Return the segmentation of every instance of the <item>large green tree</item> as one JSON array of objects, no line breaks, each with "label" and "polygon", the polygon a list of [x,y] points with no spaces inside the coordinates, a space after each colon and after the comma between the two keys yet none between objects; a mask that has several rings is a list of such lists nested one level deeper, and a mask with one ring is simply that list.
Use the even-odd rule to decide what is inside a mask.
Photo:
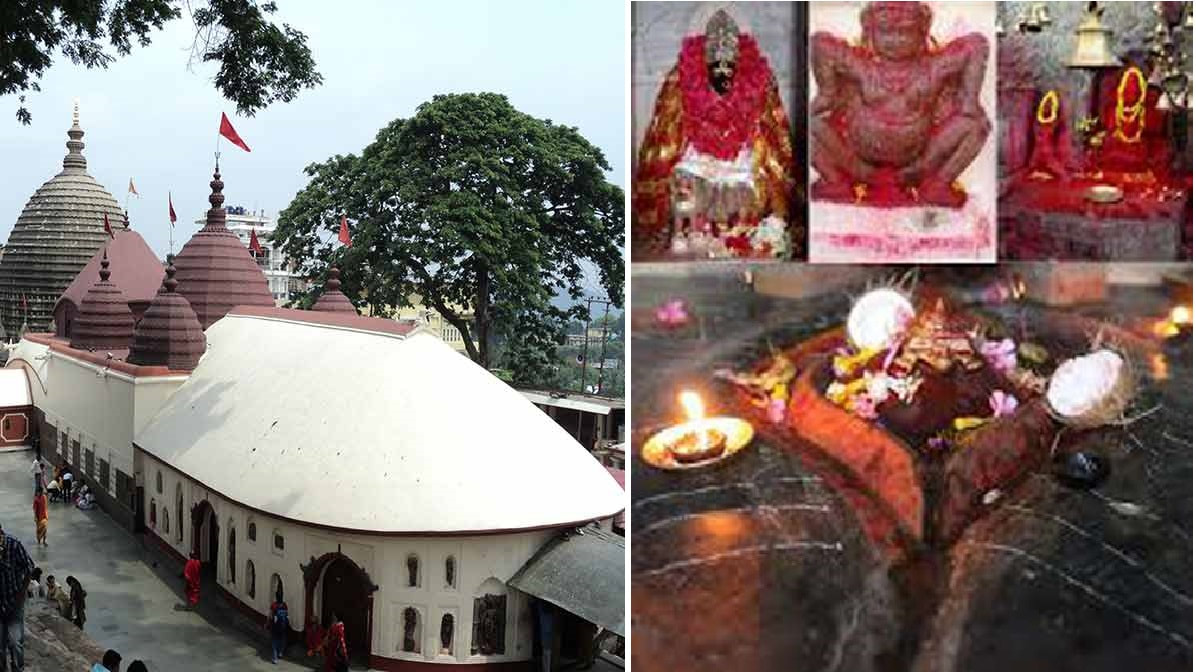
[{"label": "large green tree", "polygon": [[[624,196],[621,189],[604,178],[609,166],[602,152],[574,129],[518,112],[502,94],[443,94],[420,106],[413,117],[392,121],[360,155],[337,156],[305,168],[310,182],[281,214],[273,239],[308,278],[323,279],[329,264],[341,264],[344,292],[360,307],[388,315],[417,296],[462,332],[470,358],[490,368],[492,346],[502,340],[506,367],[518,382],[536,382],[553,377],[557,345],[563,342],[568,319],[586,319],[584,304],[563,310],[551,302],[559,293],[580,300],[587,267],[596,268],[606,294],[621,304],[623,289]],[[342,249],[334,239],[342,214],[351,221],[352,245]]]},{"label": "large green tree", "polygon": [[143,47],[151,43],[151,32],[181,16],[185,6],[196,29],[191,60],[221,64],[215,79],[216,88],[247,117],[273,102],[293,100],[302,89],[314,87],[322,82],[303,34],[286,24],[277,26],[266,17],[276,11],[276,3],[251,0],[0,0],[0,95],[20,93],[16,117],[27,125],[32,117],[24,105],[26,91],[40,91],[39,81],[59,52],[74,63],[91,68],[106,68],[119,56],[130,54],[134,43]]}]

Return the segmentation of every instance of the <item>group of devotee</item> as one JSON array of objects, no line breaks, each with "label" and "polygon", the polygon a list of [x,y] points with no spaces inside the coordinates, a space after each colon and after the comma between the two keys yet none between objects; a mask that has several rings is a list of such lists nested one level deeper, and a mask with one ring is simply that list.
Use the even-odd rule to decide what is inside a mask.
[{"label": "group of devotee", "polygon": [[[121,668],[122,656],[116,651],[109,649],[104,654],[101,662],[96,664],[92,667],[91,672],[121,672]],[[134,660],[125,670],[125,672],[149,672],[146,664],[140,660]]]}]

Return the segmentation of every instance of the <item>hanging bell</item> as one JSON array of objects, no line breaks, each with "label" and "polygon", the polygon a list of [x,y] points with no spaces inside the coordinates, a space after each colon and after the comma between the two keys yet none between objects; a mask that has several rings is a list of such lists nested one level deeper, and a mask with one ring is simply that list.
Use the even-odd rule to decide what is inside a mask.
[{"label": "hanging bell", "polygon": [[[1116,67],[1121,65],[1121,61],[1112,53],[1111,45],[1112,31],[1101,22],[1101,10],[1090,7],[1076,30],[1076,46],[1072,56],[1067,65],[1073,68],[1089,68]],[[1090,5],[1095,6],[1095,2]]]}]

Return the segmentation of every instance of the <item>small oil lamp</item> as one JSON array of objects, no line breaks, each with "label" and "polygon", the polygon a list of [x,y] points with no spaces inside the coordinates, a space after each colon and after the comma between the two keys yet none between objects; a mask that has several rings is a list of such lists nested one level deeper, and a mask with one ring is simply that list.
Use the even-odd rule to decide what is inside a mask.
[{"label": "small oil lamp", "polygon": [[679,402],[686,414],[687,421],[659,431],[644,444],[641,455],[648,464],[665,469],[683,469],[697,467],[718,462],[741,450],[750,442],[754,432],[750,424],[740,418],[724,417],[706,417],[703,401],[697,392],[686,390],[679,395]]},{"label": "small oil lamp", "polygon": [[1166,319],[1157,321],[1154,325],[1153,331],[1158,336],[1168,339],[1183,335],[1190,335],[1192,330],[1192,309],[1185,305],[1175,305]]}]

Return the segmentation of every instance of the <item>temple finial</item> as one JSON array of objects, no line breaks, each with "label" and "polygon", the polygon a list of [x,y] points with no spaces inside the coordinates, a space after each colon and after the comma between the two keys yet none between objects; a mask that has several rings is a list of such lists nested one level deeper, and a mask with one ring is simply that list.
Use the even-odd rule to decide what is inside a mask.
[{"label": "temple finial", "polygon": [[73,125],[78,126],[79,124],[79,99],[75,97],[74,101],[72,121],[73,119]]}]

